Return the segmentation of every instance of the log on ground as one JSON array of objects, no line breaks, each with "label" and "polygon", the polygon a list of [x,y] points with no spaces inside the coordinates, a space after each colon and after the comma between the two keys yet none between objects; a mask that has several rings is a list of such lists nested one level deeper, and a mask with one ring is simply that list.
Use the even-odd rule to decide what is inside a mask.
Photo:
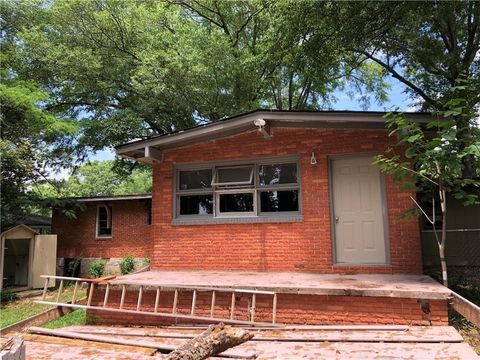
[{"label": "log on ground", "polygon": [[230,348],[241,344],[253,338],[254,334],[245,329],[229,326],[221,323],[217,325],[211,325],[201,334],[199,336],[189,340],[184,344],[166,356],[166,360],[202,360],[219,354]]}]

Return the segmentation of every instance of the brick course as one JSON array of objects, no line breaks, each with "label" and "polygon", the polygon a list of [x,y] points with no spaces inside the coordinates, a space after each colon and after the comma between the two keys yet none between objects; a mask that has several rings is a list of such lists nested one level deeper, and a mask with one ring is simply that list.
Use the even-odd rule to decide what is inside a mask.
[{"label": "brick course", "polygon": [[151,225],[148,225],[148,208],[146,202],[141,200],[118,200],[109,202],[112,207],[112,238],[96,238],[96,226],[97,206],[104,202],[87,202],[85,211],[77,213],[77,219],[70,219],[55,211],[52,217],[52,233],[57,234],[57,258],[73,258],[77,256],[84,258],[108,258],[123,257],[126,253],[130,253],[134,256],[143,258],[152,251],[151,232]]},{"label": "brick course", "polygon": [[[448,325],[447,300],[428,300],[428,311],[423,311],[418,299],[402,298],[374,297],[307,295],[287,294],[281,293],[278,295],[277,316],[277,322],[287,324],[318,325],[365,325],[369,324],[400,325]],[[175,319],[155,316],[88,310],[89,321],[98,324],[121,325],[149,325],[154,326],[175,324]],[[271,322],[272,297],[267,295],[257,295],[255,317],[255,321]],[[228,318],[230,313],[231,294],[217,292],[215,312],[213,316],[221,318]],[[195,315],[210,317],[211,292],[199,292],[197,296]],[[235,319],[249,321],[248,311],[251,295],[237,295],[235,309]],[[190,314],[192,297],[192,291],[179,292],[178,303],[178,314]],[[171,313],[173,304],[173,292],[162,291],[157,312]],[[152,291],[143,291],[141,310],[153,312],[156,292]],[[124,305],[124,309],[136,310],[138,290],[127,289]],[[108,307],[119,308],[121,290],[109,290]],[[96,288],[92,300],[92,306],[102,306],[104,297],[104,287]],[[186,319],[178,319],[177,324],[189,324],[202,322]]]},{"label": "brick course", "polygon": [[[388,216],[388,233],[390,248],[390,264],[385,266],[334,266],[332,255],[332,240],[330,228],[328,161],[330,155],[362,153],[382,153],[390,145],[394,145],[395,139],[389,138],[386,131],[353,129],[283,129],[275,128],[273,138],[266,139],[257,130],[223,139],[172,150],[164,152],[164,162],[153,166],[153,224],[152,233],[153,245],[152,268],[159,270],[201,269],[216,270],[295,271],[351,273],[422,273],[422,268],[418,221],[414,219],[399,219],[412,205],[409,192],[402,192],[399,185],[393,183],[391,177],[386,176],[386,185]],[[172,205],[173,169],[175,163],[205,162],[219,160],[232,160],[295,154],[300,156],[302,202],[304,219],[300,222],[282,223],[184,225],[172,225]],[[310,165],[310,157],[312,150],[316,154],[318,165]]]}]

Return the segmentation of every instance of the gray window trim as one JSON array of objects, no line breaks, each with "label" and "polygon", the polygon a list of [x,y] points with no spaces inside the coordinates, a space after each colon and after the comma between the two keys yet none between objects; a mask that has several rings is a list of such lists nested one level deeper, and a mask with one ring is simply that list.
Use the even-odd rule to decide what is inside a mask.
[{"label": "gray window trim", "polygon": [[[188,163],[174,164],[172,224],[176,225],[203,224],[240,223],[275,222],[294,222],[303,221],[303,209],[301,185],[301,169],[299,155],[292,155],[258,158],[253,158],[228,161],[217,161],[202,163]],[[213,182],[217,167],[240,166],[243,165],[253,165],[253,185],[248,186],[242,185],[233,189],[226,187],[217,187],[218,184],[212,185],[212,189],[201,189],[179,190],[179,175],[180,171],[189,171],[207,169],[212,169],[212,184]],[[280,191],[283,190],[298,190],[298,204],[299,210],[291,212],[260,212],[261,204],[260,193],[266,191]],[[260,185],[259,176],[259,165],[285,164],[283,163],[295,163],[297,167],[297,183],[272,185]],[[219,214],[218,199],[219,194],[228,193],[237,193],[252,192],[254,195],[254,212],[242,213],[227,213]],[[213,214],[197,215],[180,215],[180,195],[205,195],[212,194],[213,198]]]},{"label": "gray window trim", "polygon": [[[214,186],[226,186],[224,187],[231,186],[248,185],[252,185],[252,181],[254,176],[254,174],[256,171],[255,167],[258,166],[255,164],[245,164],[245,165],[223,166],[215,166],[214,168],[211,185]],[[244,168],[248,168],[250,167],[251,168],[250,177],[248,181],[228,182],[224,183],[216,182],[216,180],[218,176],[218,170],[221,169],[227,169]]]}]

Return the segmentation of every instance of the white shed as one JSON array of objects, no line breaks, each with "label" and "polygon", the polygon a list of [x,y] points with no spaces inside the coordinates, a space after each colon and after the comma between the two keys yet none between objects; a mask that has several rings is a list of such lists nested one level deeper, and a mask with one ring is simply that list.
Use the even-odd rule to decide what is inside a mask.
[{"label": "white shed", "polygon": [[[56,267],[57,235],[42,235],[25,225],[21,224],[7,230],[1,233],[0,264],[0,288],[23,288],[27,289],[44,287],[45,281],[40,275],[55,275]],[[49,286],[54,286],[54,281],[52,278]]]}]

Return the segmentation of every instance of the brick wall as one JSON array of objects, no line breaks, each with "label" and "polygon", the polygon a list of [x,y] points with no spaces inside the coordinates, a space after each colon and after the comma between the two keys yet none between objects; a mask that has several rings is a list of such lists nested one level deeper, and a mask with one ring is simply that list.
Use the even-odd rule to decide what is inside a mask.
[{"label": "brick wall", "polygon": [[[378,324],[401,325],[448,325],[447,300],[428,300],[428,306],[423,308],[417,299],[403,298],[345,296],[304,295],[290,294],[278,294],[277,307],[277,322],[287,324],[316,325],[337,325],[350,324],[355,325]],[[89,321],[97,324],[124,325],[132,324],[157,326],[161,325],[203,323],[190,319],[177,319],[160,317],[156,316],[88,310]],[[257,295],[256,302],[255,321],[272,322],[272,297],[267,295]],[[230,312],[231,294],[217,292],[214,316],[218,318],[229,318]],[[237,295],[235,306],[235,320],[249,321],[249,301],[252,295]],[[197,296],[195,316],[210,317],[211,301],[211,292],[199,292]],[[177,313],[187,315],[191,312],[192,291],[179,292]],[[173,304],[173,292],[161,292],[158,312],[171,313]],[[155,291],[143,291],[141,311],[153,312],[155,301]],[[138,290],[131,289],[126,291],[124,309],[136,310]],[[109,290],[108,307],[119,308],[121,290]],[[104,294],[104,288],[97,288],[92,299],[92,306],[103,306]]]},{"label": "brick wall", "polygon": [[[191,269],[276,271],[353,272],[378,273],[421,273],[422,269],[419,231],[417,219],[403,220],[399,218],[411,206],[410,193],[399,191],[399,187],[387,175],[386,184],[388,215],[388,230],[391,264],[387,266],[334,266],[332,258],[332,243],[330,225],[328,173],[328,156],[333,155],[371,152],[382,153],[388,145],[394,145],[394,139],[388,138],[386,130],[336,129],[276,129],[272,138],[266,139],[259,132],[254,131],[227,138],[165,152],[163,162],[154,166],[153,205],[153,246],[152,269]],[[303,211],[304,220],[300,222],[283,223],[194,225],[172,225],[172,187],[174,163],[184,163],[242,159],[294,154],[300,155]],[[312,150],[316,153],[318,164],[313,166],[309,164]]]},{"label": "brick wall", "polygon": [[96,226],[97,206],[104,203],[98,202],[86,202],[86,210],[78,213],[76,219],[69,219],[57,212],[52,213],[52,233],[57,234],[57,258],[72,258],[78,256],[84,258],[102,258],[123,257],[127,252],[136,257],[144,257],[152,251],[151,240],[151,225],[148,225],[148,207],[146,202],[141,200],[119,200],[108,202],[112,207],[112,238],[96,238]]}]

